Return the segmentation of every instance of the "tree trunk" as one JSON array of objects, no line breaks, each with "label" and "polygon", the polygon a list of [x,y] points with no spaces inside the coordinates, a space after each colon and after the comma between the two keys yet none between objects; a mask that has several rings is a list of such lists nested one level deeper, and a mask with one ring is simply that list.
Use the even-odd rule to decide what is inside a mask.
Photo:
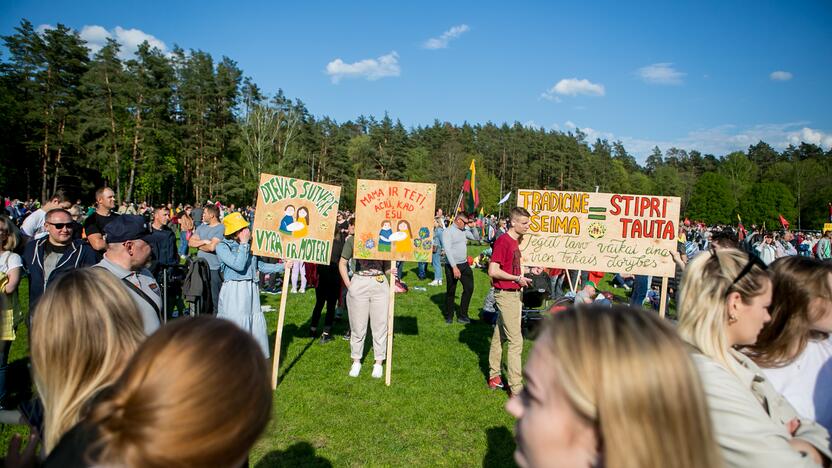
[{"label": "tree trunk", "polygon": [[118,203],[120,204],[122,199],[120,184],[120,161],[117,143],[116,130],[112,91],[109,80],[109,75],[105,71],[105,83],[107,88],[109,116],[110,120],[110,131],[112,148],[115,165],[115,175],[114,177],[116,198]]},{"label": "tree trunk", "polygon": [[63,138],[65,126],[65,117],[61,122],[59,128],[58,138],[62,143],[58,148],[56,156],[54,172],[52,188],[52,192],[53,194],[57,192],[59,171],[62,153],[63,146]]},{"label": "tree trunk", "polygon": [[143,102],[143,96],[139,95],[137,103],[137,108],[135,114],[136,125],[133,138],[132,147],[132,157],[126,199],[128,202],[132,201],[132,196],[134,188],[135,175],[139,157],[140,132],[142,127],[141,107]]},{"label": "tree trunk", "polygon": [[[48,195],[46,191],[47,188],[49,151],[49,128],[48,123],[44,125],[44,138],[41,150],[42,161],[41,168],[41,177],[42,181],[41,192],[41,200],[45,202]],[[48,119],[48,110],[46,113]]]}]

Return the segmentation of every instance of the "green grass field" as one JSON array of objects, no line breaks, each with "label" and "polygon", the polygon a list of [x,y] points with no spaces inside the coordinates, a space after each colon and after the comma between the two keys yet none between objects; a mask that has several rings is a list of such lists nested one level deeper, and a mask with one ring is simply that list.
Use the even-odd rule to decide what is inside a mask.
[{"label": "green grass field", "polygon": [[[513,466],[513,418],[505,412],[506,394],[489,390],[486,385],[487,357],[493,327],[480,322],[446,325],[442,315],[445,287],[429,287],[427,280],[417,280],[416,263],[406,263],[403,281],[411,287],[410,292],[396,295],[392,385],[370,377],[371,357],[367,358],[358,379],[347,376],[350,363],[348,342],[340,338],[348,326],[346,317],[335,325],[336,340],[324,345],[309,337],[309,320],[315,300],[314,290],[288,296],[278,386],[275,392],[272,420],[262,438],[251,451],[250,462],[253,467],[301,466]],[[475,270],[475,290],[469,315],[476,317],[490,286],[487,276],[482,270]],[[261,300],[275,309],[267,314],[272,343],[280,295],[264,295]],[[11,361],[25,359],[28,352],[24,329],[11,351]],[[11,433],[25,433],[23,426],[3,426],[0,450],[5,453]],[[601,288],[624,298],[624,291],[612,288],[603,280]],[[472,246],[468,250],[473,256],[482,248]],[[427,291],[413,291],[412,286],[425,286]],[[369,336],[365,350],[371,355]],[[527,340],[524,348],[527,353],[532,343]]]}]

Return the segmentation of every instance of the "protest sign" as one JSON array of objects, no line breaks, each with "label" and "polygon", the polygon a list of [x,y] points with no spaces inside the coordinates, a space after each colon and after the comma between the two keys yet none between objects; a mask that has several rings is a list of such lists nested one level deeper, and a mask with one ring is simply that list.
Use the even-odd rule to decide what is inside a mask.
[{"label": "protest sign", "polygon": [[832,223],[824,223],[822,232],[832,231]]},{"label": "protest sign", "polygon": [[252,238],[252,252],[256,255],[321,264],[329,264],[340,195],[340,187],[298,179],[261,173]]},{"label": "protest sign", "polygon": [[[433,242],[432,237],[436,190],[435,184],[358,179],[356,195],[354,258],[399,261],[416,261],[427,262],[431,260]],[[385,364],[385,385],[391,385],[395,297],[394,290],[395,275],[391,269],[389,277],[389,289],[387,343],[387,350]]]},{"label": "protest sign", "polygon": [[676,248],[680,207],[680,198],[672,197],[582,192],[569,192],[520,189],[518,193],[518,205],[527,209],[531,214],[529,231],[525,234],[520,247],[524,265],[669,277],[675,276],[675,265],[670,253]]},{"label": "protest sign", "polygon": [[[341,187],[292,178],[261,173],[251,242],[253,254],[262,256],[329,265],[335,229]],[[279,307],[275,337],[271,383],[274,390],[277,385],[281,345],[289,281],[289,267],[284,272],[282,294]]]},{"label": "protest sign", "polygon": [[436,190],[435,184],[358,179],[357,184],[355,219],[355,248],[354,255],[356,259],[366,259],[431,262],[433,240],[432,237]]}]

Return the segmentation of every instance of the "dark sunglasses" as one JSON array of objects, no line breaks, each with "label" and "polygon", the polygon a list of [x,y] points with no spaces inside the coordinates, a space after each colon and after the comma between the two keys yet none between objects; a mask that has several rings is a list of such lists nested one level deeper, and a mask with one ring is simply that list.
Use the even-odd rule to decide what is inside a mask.
[{"label": "dark sunglasses", "polygon": [[72,227],[72,223],[50,223],[52,222],[48,223],[48,224],[52,225],[55,229],[60,230],[67,228],[71,229]]},{"label": "dark sunglasses", "polygon": [[[755,265],[764,271],[768,269],[768,266],[758,257],[752,254],[748,254],[748,261],[727,289],[726,295],[730,293],[731,289],[741,280],[750,273]],[[716,249],[711,248],[712,257],[714,258],[719,268],[722,269]]]}]

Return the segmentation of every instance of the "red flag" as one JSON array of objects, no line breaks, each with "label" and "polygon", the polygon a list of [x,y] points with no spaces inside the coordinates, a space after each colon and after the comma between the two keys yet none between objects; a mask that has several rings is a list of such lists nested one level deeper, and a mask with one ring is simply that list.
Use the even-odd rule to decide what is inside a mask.
[{"label": "red flag", "polygon": [[684,220],[684,225],[689,227],[690,225],[690,220],[686,217]]},{"label": "red flag", "polygon": [[789,222],[781,215],[783,214],[777,214],[779,215],[779,219],[781,224],[784,228],[785,229],[789,229]]}]

